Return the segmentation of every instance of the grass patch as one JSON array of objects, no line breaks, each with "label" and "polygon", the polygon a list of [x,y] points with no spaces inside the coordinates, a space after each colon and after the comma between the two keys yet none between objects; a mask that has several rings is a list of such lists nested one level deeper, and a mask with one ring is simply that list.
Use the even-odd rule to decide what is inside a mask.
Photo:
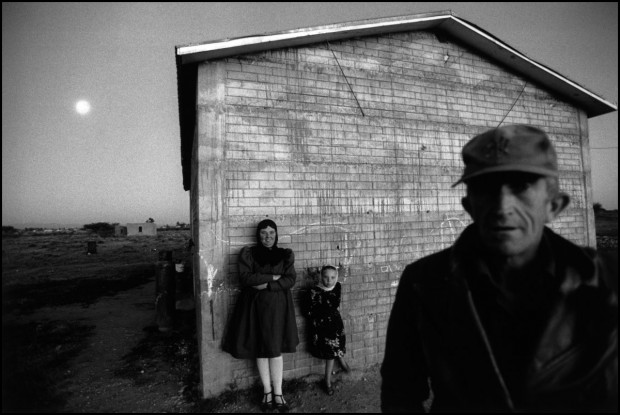
[{"label": "grass patch", "polygon": [[196,404],[196,412],[203,413],[210,413],[217,412],[225,408],[236,406],[253,399],[258,401],[258,396],[262,396],[262,386],[256,385],[254,387],[247,389],[237,389],[235,384],[231,384],[228,390],[213,398],[207,399],[201,399],[198,394],[192,398]]},{"label": "grass patch", "polygon": [[154,277],[155,270],[153,264],[143,263],[114,268],[112,276],[93,278],[72,279],[55,281],[45,281],[28,284],[16,284],[3,287],[3,312],[18,311],[24,313],[28,313],[38,308],[45,307],[62,306],[70,304],[80,304],[87,306],[93,303],[103,296],[110,296],[122,291],[130,289],[146,283]]}]

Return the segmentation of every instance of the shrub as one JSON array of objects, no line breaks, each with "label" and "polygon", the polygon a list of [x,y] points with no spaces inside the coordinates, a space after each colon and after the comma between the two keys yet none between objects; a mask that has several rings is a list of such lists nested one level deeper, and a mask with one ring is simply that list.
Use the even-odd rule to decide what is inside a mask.
[{"label": "shrub", "polygon": [[112,224],[105,222],[99,222],[83,225],[83,229],[90,230],[96,233],[101,236],[110,236],[114,234],[116,224]]}]

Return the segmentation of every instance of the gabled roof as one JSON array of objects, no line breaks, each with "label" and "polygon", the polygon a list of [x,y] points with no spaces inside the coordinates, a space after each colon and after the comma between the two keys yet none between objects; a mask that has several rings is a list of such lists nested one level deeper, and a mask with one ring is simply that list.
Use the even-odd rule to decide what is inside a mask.
[{"label": "gabled roof", "polygon": [[[189,190],[186,174],[190,161],[187,156],[191,157],[191,143],[193,138],[196,77],[196,64],[200,62],[275,49],[300,46],[321,42],[407,31],[434,30],[450,35],[477,52],[510,68],[514,71],[583,109],[590,118],[612,112],[617,110],[617,106],[555,71],[533,60],[472,23],[458,17],[450,11],[443,11],[430,13],[374,19],[277,32],[176,47],[176,56],[182,147],[182,161],[184,173],[184,187]],[[189,149],[184,149],[183,143],[189,139]]]}]

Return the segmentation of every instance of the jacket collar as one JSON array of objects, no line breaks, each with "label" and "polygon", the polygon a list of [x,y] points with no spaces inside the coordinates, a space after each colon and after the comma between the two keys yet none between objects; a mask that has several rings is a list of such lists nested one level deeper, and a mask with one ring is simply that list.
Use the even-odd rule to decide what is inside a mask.
[{"label": "jacket collar", "polygon": [[[578,246],[560,236],[546,226],[543,231],[543,236],[539,253],[542,257],[544,271],[551,276],[562,278],[561,282],[563,291],[574,289],[583,283],[590,285],[594,283],[595,265],[593,260]],[[482,245],[474,224],[470,224],[461,234],[450,250],[450,260],[452,276],[464,275],[462,270],[470,270],[488,274],[488,269],[482,260],[478,247]],[[569,272],[559,272],[559,267],[564,268]]]}]

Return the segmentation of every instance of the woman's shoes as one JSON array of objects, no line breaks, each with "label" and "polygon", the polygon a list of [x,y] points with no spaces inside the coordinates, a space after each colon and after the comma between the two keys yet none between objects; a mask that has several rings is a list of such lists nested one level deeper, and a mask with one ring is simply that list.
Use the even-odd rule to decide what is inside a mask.
[{"label": "woman's shoes", "polygon": [[[274,394],[273,397],[273,407],[279,411],[277,412],[285,413],[289,412],[290,408],[288,404],[285,401],[282,395],[278,395]],[[278,399],[279,397],[279,401],[278,403]]]},{"label": "woman's shoes", "polygon": [[[273,391],[264,394],[263,399],[260,405],[261,412],[270,412],[274,410],[274,409],[281,413],[285,413],[289,412],[290,408],[284,399],[283,395],[279,395],[273,394]],[[269,399],[270,395],[272,399]]]},{"label": "woman's shoes", "polygon": [[260,408],[262,412],[267,412],[272,410],[273,408],[273,398],[271,399],[268,398],[272,395],[272,391],[271,391],[267,393],[264,393],[263,400],[261,401]]}]

